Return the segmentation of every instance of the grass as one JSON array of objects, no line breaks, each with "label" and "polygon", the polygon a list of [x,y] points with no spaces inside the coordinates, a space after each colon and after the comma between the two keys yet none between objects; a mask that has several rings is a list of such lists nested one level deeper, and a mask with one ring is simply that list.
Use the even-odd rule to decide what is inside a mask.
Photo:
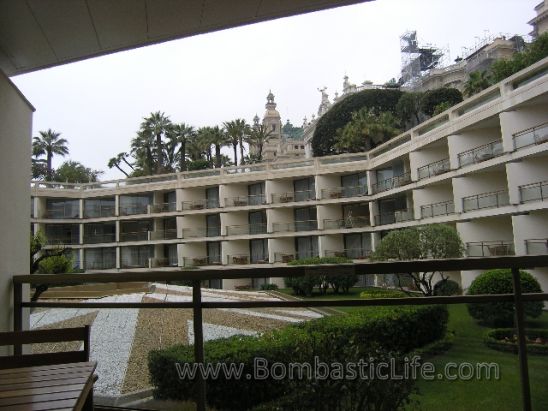
[{"label": "grass", "polygon": [[[513,354],[493,350],[484,345],[483,337],[488,328],[480,326],[469,316],[466,306],[461,304],[449,306],[449,320],[448,329],[455,332],[454,344],[448,351],[429,360],[434,364],[437,370],[442,370],[445,365],[450,362],[460,363],[467,362],[473,363],[492,362],[499,364],[500,370],[500,380],[482,380],[458,381],[438,380],[428,381],[418,380],[419,394],[414,399],[419,401],[419,405],[408,407],[408,410],[432,411],[436,410],[465,411],[485,410],[510,411],[522,409],[518,356]],[[548,410],[548,393],[546,389],[548,378],[548,356],[528,355],[533,410]],[[544,312],[539,319],[528,321],[528,327],[539,327],[548,329],[548,313]]]}]

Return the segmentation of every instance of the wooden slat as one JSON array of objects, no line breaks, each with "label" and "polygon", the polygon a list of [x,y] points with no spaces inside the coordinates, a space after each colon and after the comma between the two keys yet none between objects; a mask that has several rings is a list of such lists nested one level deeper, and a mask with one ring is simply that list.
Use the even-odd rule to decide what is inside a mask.
[{"label": "wooden slat", "polygon": [[81,378],[89,376],[91,370],[81,370],[83,371],[64,373],[55,374],[35,375],[29,374],[24,376],[21,374],[17,374],[18,378],[8,378],[0,379],[0,390],[3,385],[14,384],[26,383],[30,382],[49,381],[61,380],[69,378]]},{"label": "wooden slat", "polygon": [[73,368],[81,368],[96,367],[96,362],[77,362],[58,364],[38,366],[24,367],[19,368],[15,369],[0,369],[0,376],[4,374],[10,374],[22,373],[31,371],[32,372],[44,370],[46,371],[51,370],[51,371],[60,369]]},{"label": "wooden slat", "polygon": [[65,390],[64,387],[68,386],[77,387],[72,389],[81,389],[87,381],[88,377],[82,377],[78,378],[50,381],[40,381],[0,386],[0,398],[8,398],[9,396],[20,395],[25,395],[24,391],[27,390],[42,389],[46,389],[46,391],[42,391],[38,393],[46,393],[48,388],[58,387],[57,392]]},{"label": "wooden slat", "polygon": [[56,411],[60,408],[74,408],[77,402],[77,398],[73,398],[69,399],[60,400],[52,401],[47,401],[35,403],[23,404],[19,405],[9,406],[9,411],[41,411],[56,410]]},{"label": "wooden slat", "polygon": [[67,352],[45,353],[16,356],[2,357],[0,363],[0,368],[4,369],[7,368],[15,368],[36,365],[41,365],[65,363],[82,361],[83,362],[87,360],[85,351],[69,351]]},{"label": "wooden slat", "polygon": [[88,373],[92,372],[95,368],[92,364],[84,367],[59,368],[47,369],[36,369],[30,368],[12,369],[15,371],[12,373],[6,373],[0,374],[0,384],[4,381],[11,381],[16,378],[34,377],[49,376],[55,376],[63,374],[67,374]]},{"label": "wooden slat", "polygon": [[74,341],[85,341],[88,334],[86,327],[74,327],[76,328],[47,329],[23,331],[5,332],[0,332],[0,346],[11,345],[18,343],[23,344]]},{"label": "wooden slat", "polygon": [[18,404],[36,403],[39,402],[59,400],[65,399],[69,399],[73,398],[78,399],[81,394],[81,390],[73,390],[71,391],[67,391],[27,396],[12,397],[8,398],[0,399],[0,408]]}]

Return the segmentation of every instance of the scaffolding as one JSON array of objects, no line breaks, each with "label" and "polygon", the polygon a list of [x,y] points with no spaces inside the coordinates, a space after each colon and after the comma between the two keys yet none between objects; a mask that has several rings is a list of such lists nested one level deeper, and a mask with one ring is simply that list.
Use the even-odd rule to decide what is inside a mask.
[{"label": "scaffolding", "polygon": [[427,44],[423,45],[419,45],[416,31],[406,31],[400,38],[401,64],[401,76],[400,83],[403,85],[410,85],[416,82],[427,71],[439,66],[445,54],[443,50],[435,46]]}]

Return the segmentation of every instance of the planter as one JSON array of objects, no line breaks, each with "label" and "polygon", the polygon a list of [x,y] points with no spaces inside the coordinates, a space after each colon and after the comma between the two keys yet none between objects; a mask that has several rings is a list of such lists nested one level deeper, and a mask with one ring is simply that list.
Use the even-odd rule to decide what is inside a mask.
[{"label": "planter", "polygon": [[249,263],[249,259],[247,256],[243,256],[241,257],[233,257],[232,259],[234,264],[238,264],[242,265],[243,264],[247,264]]},{"label": "planter", "polygon": [[287,263],[294,260],[294,255],[283,255],[282,257],[282,261],[283,263]]},{"label": "planter", "polygon": [[[517,330],[512,328],[503,328],[499,329],[494,329],[487,332],[484,338],[484,343],[490,348],[501,351],[516,353],[518,352],[517,336]],[[548,355],[548,329],[525,329],[526,336],[527,350],[528,353],[540,355]]]}]

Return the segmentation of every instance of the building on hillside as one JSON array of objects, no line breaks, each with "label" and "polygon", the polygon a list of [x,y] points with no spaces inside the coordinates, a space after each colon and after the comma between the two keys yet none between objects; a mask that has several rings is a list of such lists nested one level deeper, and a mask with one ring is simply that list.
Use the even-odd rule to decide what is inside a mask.
[{"label": "building on hillside", "polygon": [[[366,259],[390,230],[442,222],[456,228],[465,244],[467,256],[548,254],[548,57],[537,63],[368,152],[314,158],[267,162],[250,165],[86,184],[35,182],[31,183],[32,207],[32,230],[46,233],[50,246],[62,245],[73,254],[77,265],[87,272],[108,271],[179,270],[183,267],[284,265],[295,259],[317,256],[344,256],[357,260]],[[208,285],[230,289],[243,286],[259,287],[262,283],[281,280],[264,278],[260,280],[228,279],[212,282]],[[466,289],[479,272],[464,271],[448,273]],[[530,270],[539,280],[544,290],[548,290],[548,267]],[[367,276],[369,284],[391,284],[391,276]]]},{"label": "building on hillside", "polygon": [[535,7],[535,11],[538,15],[527,23],[532,26],[533,30],[529,33],[532,37],[534,39],[547,31],[548,31],[548,3],[545,1],[543,1]]}]

